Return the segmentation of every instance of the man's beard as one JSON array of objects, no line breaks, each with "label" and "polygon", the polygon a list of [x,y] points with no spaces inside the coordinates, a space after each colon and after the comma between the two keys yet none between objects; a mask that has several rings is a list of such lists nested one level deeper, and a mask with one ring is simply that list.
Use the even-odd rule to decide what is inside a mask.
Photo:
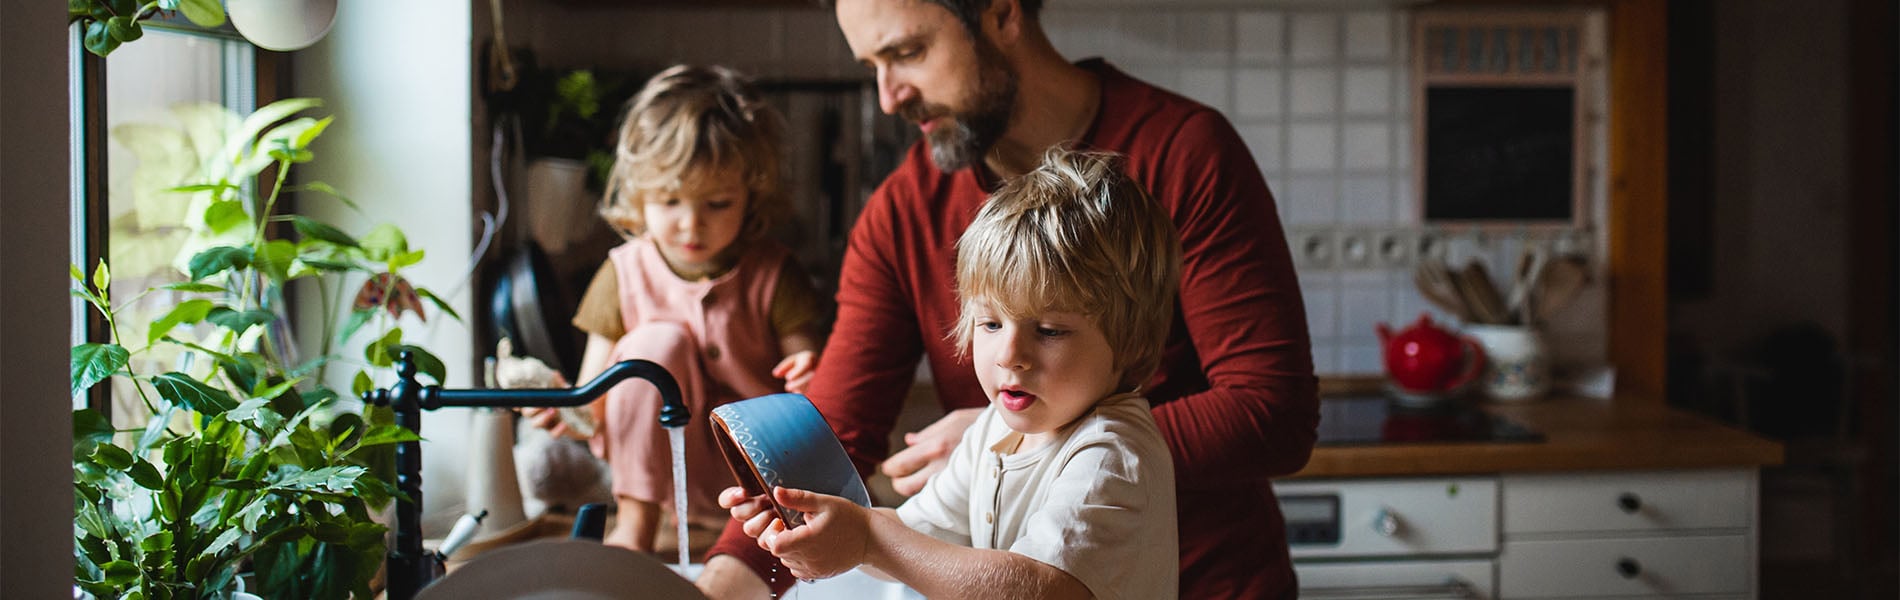
[{"label": "man's beard", "polygon": [[982,158],[1007,130],[1019,87],[1016,74],[998,50],[986,40],[978,38],[975,43],[978,62],[978,79],[974,104],[968,112],[955,113],[940,105],[928,105],[919,100],[900,108],[900,115],[919,125],[939,116],[949,115],[945,122],[926,135],[933,162],[943,171],[955,171],[970,166]]}]

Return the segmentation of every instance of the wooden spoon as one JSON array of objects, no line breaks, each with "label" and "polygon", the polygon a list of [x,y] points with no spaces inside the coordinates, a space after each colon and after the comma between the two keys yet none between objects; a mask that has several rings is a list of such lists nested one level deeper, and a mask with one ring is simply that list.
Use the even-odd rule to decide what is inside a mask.
[{"label": "wooden spoon", "polygon": [[1586,258],[1576,255],[1567,255],[1550,261],[1546,265],[1539,288],[1533,292],[1533,313],[1539,322],[1546,319],[1570,303],[1589,283],[1590,275]]},{"label": "wooden spoon", "polygon": [[1509,318],[1505,304],[1482,262],[1474,261],[1468,262],[1460,277],[1465,293],[1467,303],[1471,304],[1474,313],[1480,322],[1490,324],[1505,324]]},{"label": "wooden spoon", "polygon": [[1429,258],[1421,261],[1417,266],[1415,276],[1416,284],[1420,293],[1428,302],[1464,321],[1471,321],[1473,317],[1448,269],[1440,259]]}]

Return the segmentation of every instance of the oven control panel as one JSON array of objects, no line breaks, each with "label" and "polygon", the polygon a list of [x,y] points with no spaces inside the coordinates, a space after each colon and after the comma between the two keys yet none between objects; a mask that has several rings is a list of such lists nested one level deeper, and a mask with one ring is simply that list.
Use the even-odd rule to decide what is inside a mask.
[{"label": "oven control panel", "polygon": [[1499,485],[1494,477],[1352,480],[1301,480],[1274,484],[1285,520],[1290,551],[1294,558],[1346,558],[1407,557],[1496,554],[1499,544]]},{"label": "oven control panel", "polygon": [[1293,547],[1310,546],[1335,546],[1340,542],[1339,495],[1331,493],[1317,494],[1279,495],[1279,503],[1284,517],[1289,545]]}]

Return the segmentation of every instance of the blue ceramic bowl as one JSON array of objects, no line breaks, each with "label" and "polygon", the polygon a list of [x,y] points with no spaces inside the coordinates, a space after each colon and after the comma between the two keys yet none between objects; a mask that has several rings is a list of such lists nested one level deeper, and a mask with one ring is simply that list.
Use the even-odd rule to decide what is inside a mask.
[{"label": "blue ceramic bowl", "polygon": [[[870,506],[869,496],[861,478],[827,422],[806,397],[800,394],[782,393],[727,404],[713,409],[711,420],[721,452],[737,480],[749,495],[761,495],[776,487],[785,487],[839,496],[865,507]],[[803,513],[774,505],[788,528],[803,525]]]}]

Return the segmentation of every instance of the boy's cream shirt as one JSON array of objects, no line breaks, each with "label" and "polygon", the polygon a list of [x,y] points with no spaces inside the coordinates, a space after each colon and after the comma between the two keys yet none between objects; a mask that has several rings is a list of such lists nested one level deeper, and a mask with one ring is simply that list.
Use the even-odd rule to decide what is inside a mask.
[{"label": "boy's cream shirt", "polygon": [[1051,443],[1023,453],[1009,453],[1023,435],[1009,429],[994,406],[986,408],[953,451],[945,470],[930,479],[923,489],[896,511],[906,525],[946,542],[982,549],[1002,549],[1044,562],[1077,577],[1098,598],[1175,598],[1178,588],[1178,544],[1172,459],[1144,398],[1131,394],[1108,397]]}]

